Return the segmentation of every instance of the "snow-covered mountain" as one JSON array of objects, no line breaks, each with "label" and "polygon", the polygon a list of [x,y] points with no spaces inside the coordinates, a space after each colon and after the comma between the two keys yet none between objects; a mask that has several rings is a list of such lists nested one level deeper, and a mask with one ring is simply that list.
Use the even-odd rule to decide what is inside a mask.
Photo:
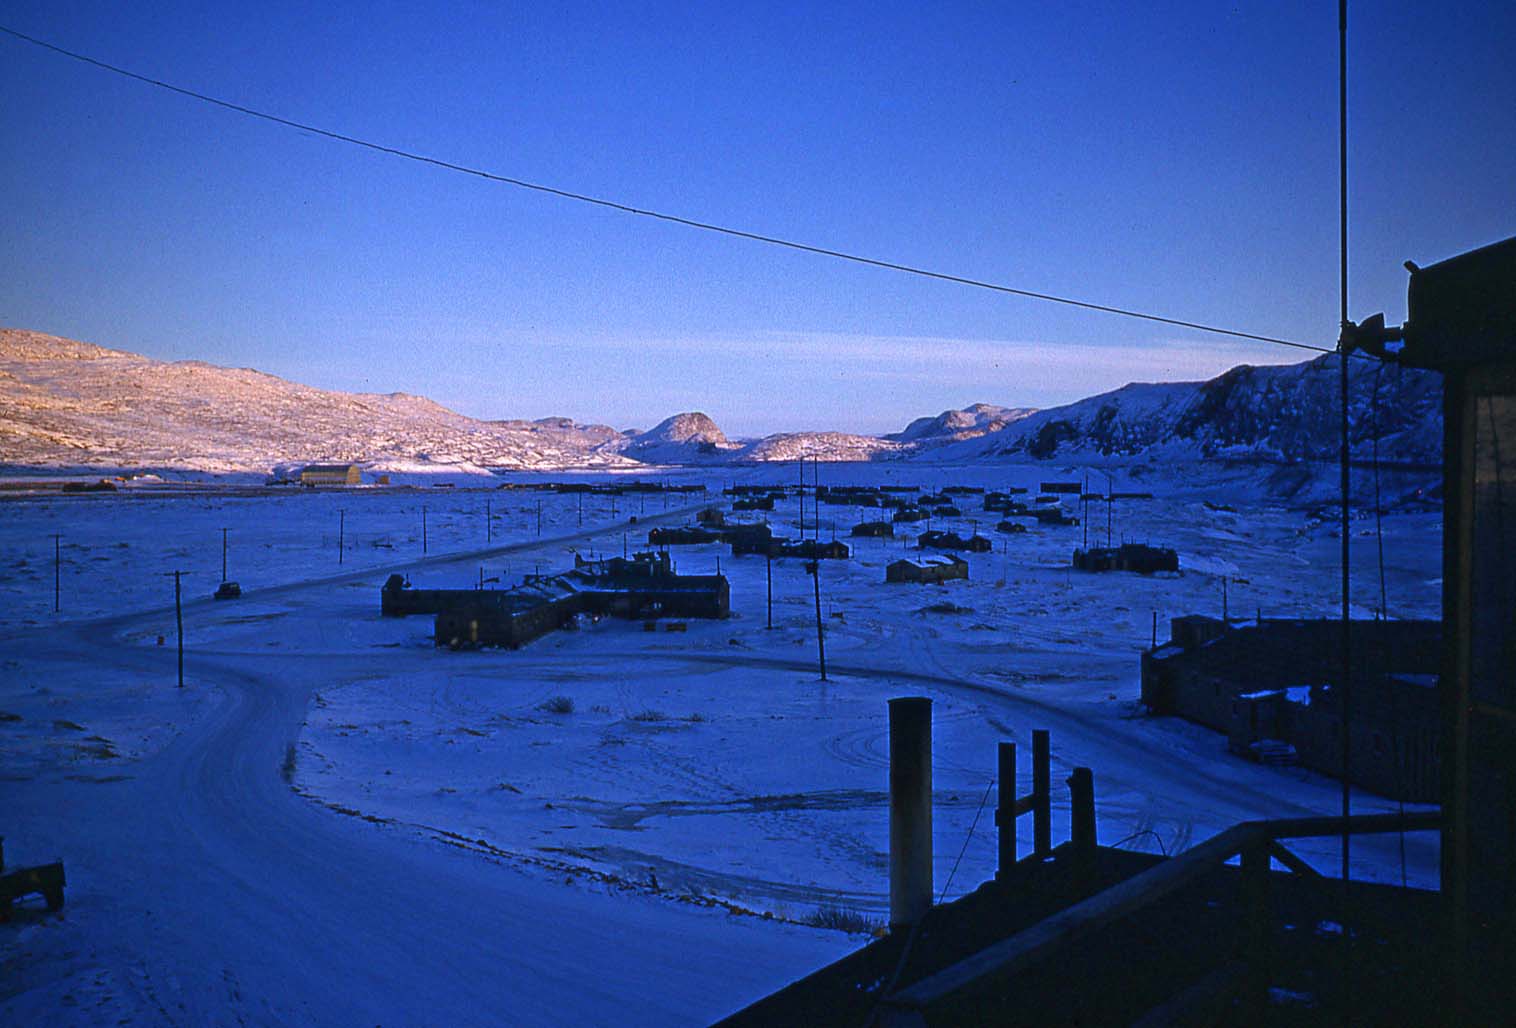
[{"label": "snow-covered mountain", "polygon": [[[1223,457],[1286,460],[1334,460],[1339,448],[1339,369],[1335,355],[1325,355],[1304,364],[1260,367],[1240,366],[1205,382],[1136,383],[1061,407],[1042,410],[1013,422],[1000,431],[917,454],[932,460],[971,461],[1008,458],[1123,457],[1151,456],[1178,460]],[[1381,459],[1390,462],[1434,465],[1441,460],[1440,377],[1432,373],[1362,361],[1350,363],[1350,437],[1355,458],[1367,455],[1377,434]]]},{"label": "snow-covered mountain", "polygon": [[[484,421],[459,414],[425,398],[401,393],[355,394],[315,389],[249,369],[228,369],[196,361],[168,362],[23,330],[0,329],[0,462],[24,465],[162,466],[213,471],[266,470],[282,464],[327,460],[365,462],[377,470],[632,468],[654,464],[707,464],[791,461],[804,457],[828,461],[899,459],[974,463],[1011,459],[1130,458],[1182,461],[1223,457],[1291,461],[1332,460],[1337,454],[1337,366],[1330,354],[1299,365],[1236,368],[1206,382],[1132,384],[1064,406],[1037,411],[982,403],[914,420],[903,431],[880,437],[823,431],[778,434],[744,444],[729,440],[708,414],[679,413],[643,433],[561,419]],[[1355,456],[1365,456],[1376,434],[1383,461],[1432,465],[1440,460],[1440,382],[1434,374],[1355,361],[1351,370],[1351,430]]]},{"label": "snow-covered mountain", "polygon": [[915,418],[902,432],[886,434],[883,438],[896,442],[928,444],[961,441],[999,431],[1008,425],[1036,413],[1036,408],[1007,408],[985,403],[976,403],[960,410],[947,410],[934,417]]},{"label": "snow-covered mountain", "polygon": [[740,444],[731,442],[713,420],[704,412],[686,412],[669,417],[647,432],[620,435],[620,439],[603,444],[604,449],[627,456],[644,463],[665,464],[685,464],[718,462],[740,448]]},{"label": "snow-covered mountain", "polygon": [[819,431],[775,434],[753,442],[744,447],[733,456],[735,460],[746,462],[772,462],[794,461],[802,458],[826,461],[864,461],[887,458],[909,452],[909,446],[884,438],[836,432]]}]

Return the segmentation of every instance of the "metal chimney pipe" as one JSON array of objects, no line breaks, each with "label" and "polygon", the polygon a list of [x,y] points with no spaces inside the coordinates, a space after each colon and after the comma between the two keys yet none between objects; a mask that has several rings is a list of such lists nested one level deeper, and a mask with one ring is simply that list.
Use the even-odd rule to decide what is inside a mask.
[{"label": "metal chimney pipe", "polygon": [[933,888],[931,725],[931,699],[924,696],[889,699],[890,753],[890,928],[909,927],[919,921],[932,906]]}]

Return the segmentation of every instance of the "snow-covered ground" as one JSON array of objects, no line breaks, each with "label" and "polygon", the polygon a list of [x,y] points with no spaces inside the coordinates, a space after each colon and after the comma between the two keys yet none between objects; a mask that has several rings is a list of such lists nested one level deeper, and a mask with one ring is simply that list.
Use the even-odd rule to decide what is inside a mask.
[{"label": "snow-covered ground", "polygon": [[[966,518],[931,525],[995,537],[995,553],[969,555],[971,580],[940,586],[883,585],[884,564],[907,551],[901,541],[855,540],[855,559],[821,565],[828,681],[817,676],[813,584],[798,561],[774,562],[774,630],[766,629],[766,562],[711,546],[675,548],[678,569],[729,575],[734,617],[670,632],[607,619],[512,651],[451,652],[431,646],[429,618],[381,619],[377,588],[392,570],[407,570],[417,585],[456,586],[570,565],[573,551],[619,552],[665,515],[661,497],[586,498],[582,530],[577,497],[525,491],[430,490],[28,498],[0,501],[0,809],[11,863],[62,855],[70,877],[68,904],[58,917],[27,909],[0,931],[0,1022],[31,1023],[389,1023],[698,1022],[716,1017],[857,946],[860,939],[804,925],[825,905],[881,919],[887,910],[887,698],[933,696],[936,886],[951,899],[994,873],[994,744],[1052,730],[1056,840],[1066,836],[1068,768],[1094,768],[1101,842],[1173,853],[1243,818],[1336,812],[1338,784],[1308,771],[1255,766],[1227,755],[1221,735],[1137,709],[1138,659],[1157,617],[1221,610],[1223,577],[1232,614],[1331,616],[1336,610],[1336,530],[1302,509],[1271,505],[1241,476],[1196,486],[1120,478],[1115,487],[1152,489],[1158,500],[1116,502],[1112,535],[1178,548],[1179,576],[1081,575],[1066,569],[1084,526],[999,537],[976,497],[965,497]],[[1415,512],[1385,518],[1386,584],[1392,616],[1437,616],[1440,519]],[[1072,471],[1029,466],[965,467],[823,467],[822,481],[1035,486]],[[1365,614],[1379,605],[1374,536],[1354,534],[1354,607]],[[1398,839],[1355,840],[1355,874],[1399,881]],[[186,689],[175,688],[171,568],[186,568]],[[1435,883],[1436,840],[1415,834],[1406,840],[1406,877]],[[247,592],[241,601],[214,602],[223,525],[230,528],[229,573]],[[708,482],[796,480],[792,468],[724,469]],[[821,537],[845,536],[859,511],[823,505]],[[53,532],[63,535],[62,613],[53,615]],[[1328,839],[1298,849],[1326,871],[1334,867],[1335,847]],[[797,534],[793,498],[770,516],[780,534]],[[1090,505],[1090,541],[1104,540],[1105,510]],[[345,510],[343,564],[337,565],[337,510]],[[1390,802],[1361,794],[1358,810],[1392,809]],[[421,504],[427,505],[427,554],[421,553]],[[486,551],[485,501],[497,516]]]}]

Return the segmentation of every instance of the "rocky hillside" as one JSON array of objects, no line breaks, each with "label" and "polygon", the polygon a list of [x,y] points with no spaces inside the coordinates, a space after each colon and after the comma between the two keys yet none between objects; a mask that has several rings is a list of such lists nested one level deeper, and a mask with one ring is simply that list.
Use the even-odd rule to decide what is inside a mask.
[{"label": "rocky hillside", "polygon": [[967,440],[1002,430],[1012,423],[1036,413],[1035,408],[1007,408],[984,403],[977,403],[960,410],[947,410],[936,416],[914,419],[902,432],[887,434],[884,438],[892,441],[927,445]]},{"label": "rocky hillside", "polygon": [[0,329],[0,453],[6,463],[33,465],[157,466],[216,471],[269,469],[280,463],[328,460],[369,462],[402,461],[417,465],[531,468],[633,466],[632,459],[596,448],[618,434],[612,429],[578,426],[561,418],[537,422],[491,422],[468,418],[421,397],[404,394],[352,394],[311,388],[253,370],[223,368],[196,361],[164,362],[125,352],[26,331]]},{"label": "rocky hillside", "polygon": [[[332,460],[408,469],[565,469],[791,461],[806,457],[835,462],[901,459],[967,463],[1012,459],[1133,458],[1183,461],[1227,457],[1303,461],[1335,459],[1338,443],[1336,358],[1329,355],[1298,365],[1236,368],[1207,382],[1135,384],[1061,407],[1038,411],[981,404],[914,420],[903,431],[880,437],[823,431],[779,434],[744,444],[731,441],[706,413],[679,413],[646,432],[621,432],[605,425],[580,425],[569,419],[482,421],[459,414],[421,397],[404,394],[353,394],[315,389],[248,369],[229,369],[194,361],[167,362],[32,332],[0,329],[0,461],[23,465],[161,466],[214,471],[266,470],[280,464]],[[1434,465],[1440,458],[1440,381],[1432,374],[1354,361],[1351,371],[1351,429],[1355,456],[1364,457],[1377,433],[1383,461]]]},{"label": "rocky hillside", "polygon": [[703,412],[686,412],[669,417],[649,431],[622,435],[618,441],[608,442],[602,447],[609,452],[619,453],[643,463],[666,464],[688,464],[721,461],[741,446],[731,442],[713,420]]},{"label": "rocky hillside", "polygon": [[[1025,417],[995,433],[942,447],[929,455],[934,460],[977,460],[999,458],[1128,457],[1144,455],[1180,459],[1231,457],[1292,460],[1333,460],[1339,447],[1339,369],[1335,355],[1326,355],[1303,364],[1260,367],[1240,366],[1206,382],[1137,384]],[[1381,457],[1388,462],[1434,464],[1441,459],[1441,382],[1436,374],[1354,360],[1350,366],[1350,436],[1355,457],[1367,456],[1377,433]]]},{"label": "rocky hillside", "polygon": [[826,461],[866,461],[897,456],[910,451],[910,446],[883,438],[835,432],[801,432],[771,435],[748,445],[732,456],[736,460],[746,462],[794,461],[802,458]]}]

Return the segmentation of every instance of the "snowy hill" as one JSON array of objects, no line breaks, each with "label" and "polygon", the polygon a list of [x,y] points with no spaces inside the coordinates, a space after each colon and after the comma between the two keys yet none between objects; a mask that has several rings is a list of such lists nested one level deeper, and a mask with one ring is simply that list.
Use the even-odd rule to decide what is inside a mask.
[{"label": "snowy hill", "polygon": [[832,462],[864,461],[885,458],[909,451],[909,446],[878,437],[825,431],[774,434],[749,444],[733,457],[744,462],[785,462],[804,458]]},{"label": "snowy hill", "polygon": [[960,410],[947,410],[936,416],[914,419],[902,432],[887,434],[883,438],[898,442],[927,444],[960,441],[985,435],[997,431],[1036,412],[1035,408],[1007,408],[985,403],[976,403]]},{"label": "snowy hill", "polygon": [[718,461],[739,448],[739,444],[730,442],[714,421],[703,412],[686,412],[669,417],[649,431],[634,434],[604,445],[609,452],[618,452],[641,462],[659,464],[686,464]]},{"label": "snowy hill", "polygon": [[[1138,383],[1019,419],[998,432],[946,445],[921,455],[933,460],[970,461],[1001,458],[1127,457],[1150,456],[1181,460],[1225,457],[1288,460],[1333,460],[1338,455],[1338,369],[1335,356],[1325,355],[1304,364],[1260,367],[1240,366],[1206,382]],[[1355,457],[1366,456],[1377,430],[1381,458],[1392,463],[1436,464],[1441,454],[1440,378],[1432,373],[1378,365],[1365,359],[1350,365],[1350,436]]]},{"label": "snowy hill", "polygon": [[[1332,460],[1337,452],[1337,369],[1332,355],[1297,365],[1235,368],[1207,382],[1133,384],[1064,406],[1038,411],[982,403],[914,420],[903,431],[880,437],[823,431],[778,434],[744,444],[731,441],[706,413],[679,413],[643,433],[559,419],[485,421],[461,415],[423,397],[404,394],[353,394],[311,388],[253,370],[223,368],[197,361],[167,362],[23,330],[0,329],[0,454],[10,464],[53,466],[156,466],[213,471],[251,471],[310,461],[362,461],[375,470],[489,473],[487,469],[633,468],[652,464],[699,465],[797,460],[858,461],[901,459],[956,463],[1024,459],[1106,458]],[[1351,380],[1351,418],[1355,457],[1365,457],[1377,430],[1381,455],[1387,463],[1434,464],[1440,459],[1440,382],[1433,374],[1354,361]]]},{"label": "snowy hill", "polygon": [[228,369],[196,361],[162,362],[130,353],[21,330],[0,329],[0,451],[8,463],[36,465],[159,466],[211,471],[266,470],[280,463],[326,460],[376,462],[390,466],[476,469],[481,466],[530,468],[635,466],[631,459],[595,448],[617,433],[553,418],[543,422],[489,422],[465,417],[423,397],[404,394],[353,394],[315,389],[249,369]]}]

